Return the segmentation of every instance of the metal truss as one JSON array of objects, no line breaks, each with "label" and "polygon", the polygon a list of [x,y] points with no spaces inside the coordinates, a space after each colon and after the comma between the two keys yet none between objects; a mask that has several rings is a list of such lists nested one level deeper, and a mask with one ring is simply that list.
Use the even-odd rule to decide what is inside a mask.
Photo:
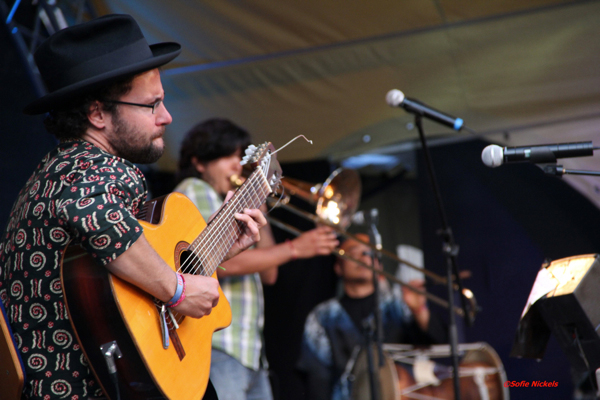
[{"label": "metal truss", "polygon": [[40,43],[55,32],[68,26],[77,24],[96,17],[94,9],[88,0],[14,0],[0,0],[0,15],[10,38],[22,61],[22,65],[26,68],[32,84],[37,95],[42,96],[47,92],[34,60],[33,55]]}]

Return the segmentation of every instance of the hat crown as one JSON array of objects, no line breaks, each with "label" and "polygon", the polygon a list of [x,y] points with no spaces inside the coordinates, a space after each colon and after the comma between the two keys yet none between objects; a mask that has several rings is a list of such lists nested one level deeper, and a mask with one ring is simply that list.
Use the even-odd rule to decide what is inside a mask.
[{"label": "hat crown", "polygon": [[180,53],[181,47],[178,43],[166,42],[149,45],[136,21],[129,15],[112,14],[102,17],[58,31],[40,45],[34,56],[42,78],[48,90],[47,94],[29,104],[23,111],[27,114],[38,114],[68,105],[69,101],[90,91],[124,78],[159,67],[171,61]]},{"label": "hat crown", "polygon": [[134,19],[128,15],[109,15],[84,23],[66,28],[56,33],[42,43],[35,53],[34,57],[47,88],[51,92],[80,81],[113,70],[118,67],[152,58],[152,52],[139,27]]}]

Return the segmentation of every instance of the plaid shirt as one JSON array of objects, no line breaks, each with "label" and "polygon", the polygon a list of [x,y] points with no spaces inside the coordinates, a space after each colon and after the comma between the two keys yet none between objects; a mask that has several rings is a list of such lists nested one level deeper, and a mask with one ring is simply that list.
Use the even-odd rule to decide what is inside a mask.
[{"label": "plaid shirt", "polygon": [[[232,322],[230,326],[213,334],[213,348],[223,351],[235,358],[244,366],[256,370],[260,369],[260,363],[262,344],[262,332],[264,321],[263,291],[259,273],[245,275],[224,277],[219,279],[223,293],[230,303],[232,312]],[[206,222],[210,217],[220,207],[223,201],[211,186],[204,181],[196,178],[186,178],[174,190],[187,196],[197,207]]]}]

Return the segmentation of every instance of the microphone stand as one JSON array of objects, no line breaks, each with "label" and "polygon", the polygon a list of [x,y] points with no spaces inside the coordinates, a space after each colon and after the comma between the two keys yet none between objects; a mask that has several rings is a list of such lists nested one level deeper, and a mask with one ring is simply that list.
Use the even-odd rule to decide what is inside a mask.
[{"label": "microphone stand", "polygon": [[378,369],[376,373],[374,362],[373,353],[373,347],[372,345],[374,333],[376,333],[375,323],[373,315],[369,317],[362,321],[364,336],[365,334],[365,342],[367,354],[367,359],[369,380],[370,388],[371,400],[379,400],[379,390],[380,386],[378,384],[379,377],[378,373]]},{"label": "microphone stand", "polygon": [[462,284],[459,276],[456,258],[460,247],[454,241],[452,231],[448,223],[431,158],[423,130],[421,114],[415,114],[415,125],[417,126],[424,155],[438,210],[442,223],[442,228],[439,232],[443,242],[443,252],[446,259],[447,267],[447,281],[449,321],[449,335],[451,354],[453,368],[454,400],[460,400],[460,393],[458,361],[458,335],[455,315],[454,314],[454,301],[453,278],[454,277],[458,286],[461,297],[461,304],[468,326],[472,325],[471,315],[467,311],[466,301],[462,295]]},{"label": "microphone stand", "polygon": [[[381,313],[379,305],[379,275],[375,269],[373,269],[374,303],[373,318],[369,318],[367,321],[363,321],[363,326],[365,333],[365,340],[367,348],[368,366],[368,370],[370,382],[371,400],[379,400],[380,385],[379,378],[379,371],[384,363],[382,346],[383,338],[383,331]],[[373,209],[368,213],[369,229],[369,237],[371,242],[379,249],[381,249],[381,237],[377,229],[377,210]],[[375,267],[380,260],[380,253],[372,251],[371,256],[372,266]],[[373,358],[372,343],[374,339],[377,355],[379,369],[375,370],[375,363]]]}]

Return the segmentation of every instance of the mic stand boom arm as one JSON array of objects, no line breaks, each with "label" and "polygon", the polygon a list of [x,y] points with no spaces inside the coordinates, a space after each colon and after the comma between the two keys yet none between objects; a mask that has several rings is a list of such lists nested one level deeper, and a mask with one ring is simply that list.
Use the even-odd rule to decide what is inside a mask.
[{"label": "mic stand boom arm", "polygon": [[596,171],[574,170],[569,170],[565,169],[562,165],[550,164],[544,165],[538,165],[546,174],[554,176],[561,177],[566,174],[577,175],[600,176],[600,172]]}]

